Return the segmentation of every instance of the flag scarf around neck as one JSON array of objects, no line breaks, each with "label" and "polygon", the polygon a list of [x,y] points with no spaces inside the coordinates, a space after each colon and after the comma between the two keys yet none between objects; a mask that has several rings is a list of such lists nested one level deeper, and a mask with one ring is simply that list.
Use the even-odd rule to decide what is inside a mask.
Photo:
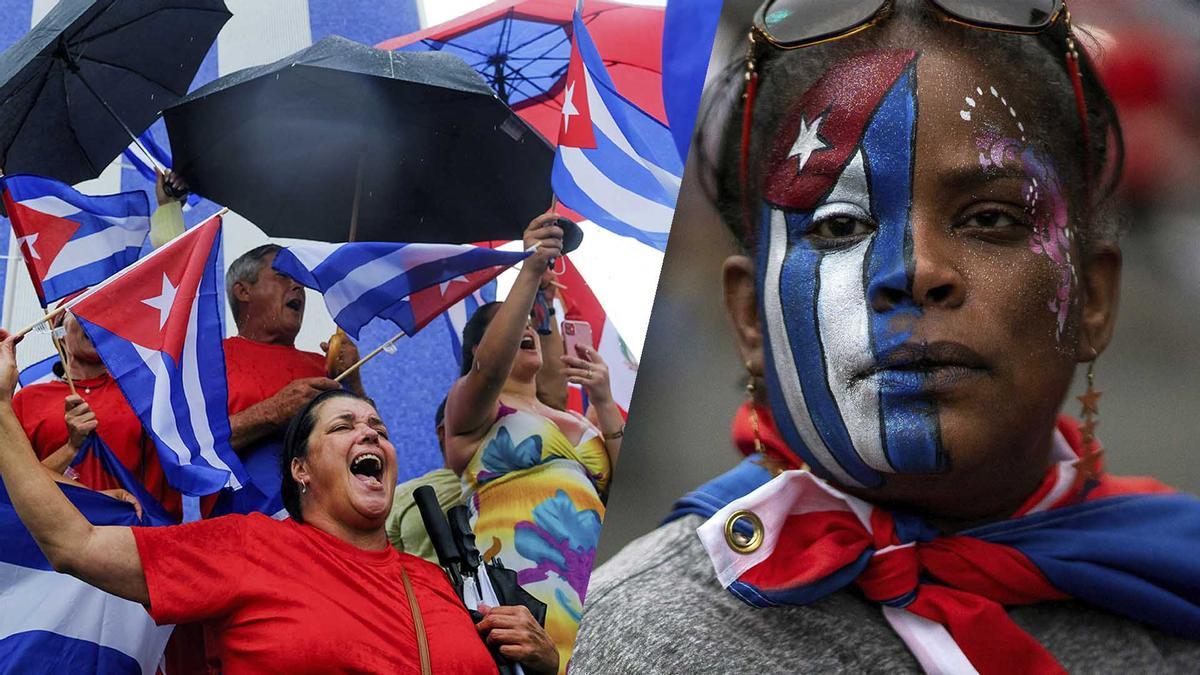
[{"label": "flag scarf around neck", "polygon": [[222,345],[224,308],[220,217],[214,217],[165,245],[68,305],[86,332],[112,377],[153,439],[169,483],[190,499],[185,499],[185,521],[197,517],[195,497],[211,494],[227,486],[238,490],[245,481],[245,473],[229,442],[231,432],[227,410],[227,386]]},{"label": "flag scarf around neck", "polygon": [[[1191,638],[1200,638],[1200,561],[1193,550],[1200,539],[1200,501],[1149,479],[1110,477],[1082,481],[1077,470],[1082,443],[1076,422],[1061,417],[1055,437],[1054,462],[1040,487],[1010,519],[944,536],[913,515],[889,512],[843,492],[806,470],[778,471],[779,467],[799,467],[794,454],[782,444],[769,416],[760,413],[762,454],[753,454],[738,467],[678,502],[673,518],[689,513],[712,516],[697,530],[723,586],[746,603],[758,607],[808,604],[853,584],[869,599],[880,603],[889,622],[927,672],[1060,672],[1062,668],[1050,653],[1009,618],[1003,607],[1070,598]],[[724,529],[731,514],[748,509],[763,521],[763,544],[750,554],[737,553],[726,542]],[[748,428],[735,423],[735,439],[746,451]]]},{"label": "flag scarf around neck", "polygon": [[[154,673],[174,625],[156,626],[142,605],[109,594],[71,576],[55,572],[16,513],[0,481],[0,608],[0,673]],[[69,500],[93,525],[152,526],[171,524],[149,514],[139,521],[132,505],[82,487],[59,485]]]},{"label": "flag scarf around neck", "polygon": [[391,320],[406,334],[413,335],[433,319],[531,253],[503,251],[473,245],[365,242],[340,244],[317,242],[308,242],[285,247],[277,253],[273,267],[305,286],[321,292],[328,309],[336,324],[356,339],[362,327],[378,316]]},{"label": "flag scarf around neck", "polygon": [[614,233],[633,238],[659,250],[665,249],[683,172],[683,165],[668,128],[619,94],[577,10],[574,16],[572,50],[567,72],[561,124],[551,179],[555,194],[566,206]]},{"label": "flag scarf around neck", "polygon": [[140,191],[101,196],[84,195],[68,185],[32,174],[3,177],[3,200],[32,280],[43,306],[102,281],[137,260],[150,229],[150,211],[146,194]]}]

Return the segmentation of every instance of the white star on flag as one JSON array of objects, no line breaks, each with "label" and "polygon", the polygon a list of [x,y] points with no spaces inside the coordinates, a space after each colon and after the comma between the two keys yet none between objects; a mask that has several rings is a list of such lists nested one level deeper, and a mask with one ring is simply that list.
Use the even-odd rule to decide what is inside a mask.
[{"label": "white star on flag", "polygon": [[573,102],[573,95],[575,84],[574,81],[568,84],[565,91],[564,103],[562,108],[563,122],[563,132],[569,131],[569,121],[571,117],[581,114]]},{"label": "white star on flag", "polygon": [[441,295],[445,296],[449,286],[453,283],[463,282],[470,283],[466,276],[458,276],[442,282],[439,285],[439,290]]},{"label": "white star on flag", "polygon": [[40,256],[34,247],[34,245],[38,238],[40,233],[35,233],[22,237],[17,237],[18,245],[19,247],[23,245],[25,246],[31,259],[40,260]]},{"label": "white star on flag", "polygon": [[163,284],[161,294],[158,296],[142,300],[143,303],[158,310],[160,314],[160,330],[165,326],[175,299],[177,288],[171,284],[165,272],[163,275]]},{"label": "white star on flag", "polygon": [[817,117],[810,127],[802,114],[799,134],[788,154],[788,158],[799,156],[800,158],[797,170],[797,174],[801,173],[810,157],[815,152],[831,148],[818,134],[819,129],[824,117]]}]

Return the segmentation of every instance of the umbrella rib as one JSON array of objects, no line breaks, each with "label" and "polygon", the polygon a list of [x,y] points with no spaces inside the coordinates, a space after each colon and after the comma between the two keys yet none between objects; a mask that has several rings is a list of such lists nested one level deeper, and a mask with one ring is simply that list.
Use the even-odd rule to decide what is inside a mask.
[{"label": "umbrella rib", "polygon": [[[512,48],[509,51],[519,50],[535,42],[552,33],[556,30],[563,30],[565,35],[565,27],[567,22],[557,24],[553,24],[553,27],[547,31],[528,40],[527,41]],[[583,17],[583,21],[588,24],[592,23],[598,16],[609,11],[624,8],[609,8],[596,11],[586,17]],[[569,41],[569,38],[565,38],[554,46],[556,47],[564,41]]]},{"label": "umbrella rib", "polygon": [[[100,38],[122,29],[160,12],[164,11],[186,9],[187,11],[228,14],[228,11],[223,11],[213,8],[190,8],[168,7],[160,7],[128,21],[117,25],[91,36],[73,41],[74,45],[86,45]],[[82,57],[82,50],[78,55]]]},{"label": "umbrella rib", "polygon": [[[70,107],[70,99],[66,84],[66,74],[71,71],[66,71],[62,79],[63,97],[67,111],[66,118],[67,125],[74,137],[84,159],[88,165],[90,174],[97,177],[101,172],[97,170],[82,142],[69,113]],[[121,120],[116,120],[119,124]]]},{"label": "umbrella rib", "polygon": [[452,46],[457,49],[478,55],[485,58],[490,58],[491,55],[479,50],[459,45],[459,44],[451,42],[444,42],[443,45]]},{"label": "umbrella rib", "polygon": [[[26,110],[16,131],[13,135],[13,140],[19,137],[25,126],[29,120],[39,98],[42,90],[44,89],[49,78],[50,69],[46,69],[41,75],[38,95],[34,97],[34,102]],[[5,158],[7,162],[7,154],[11,147],[4,148]],[[14,92],[14,96],[18,92]]]},{"label": "umbrella rib", "polygon": [[[542,33],[532,37],[524,42],[519,44],[514,47],[509,47],[509,52],[519,50],[557,31],[562,30],[565,37],[565,24],[554,24],[551,28]],[[555,46],[565,41],[569,41],[569,38],[564,37],[564,39],[559,41]]]},{"label": "umbrella rib", "polygon": [[138,76],[150,83],[174,94],[181,96],[187,93],[186,91],[182,92],[176,92],[173,88],[158,81],[148,76],[133,68],[93,57],[85,57],[88,61],[102,65],[126,71]]}]

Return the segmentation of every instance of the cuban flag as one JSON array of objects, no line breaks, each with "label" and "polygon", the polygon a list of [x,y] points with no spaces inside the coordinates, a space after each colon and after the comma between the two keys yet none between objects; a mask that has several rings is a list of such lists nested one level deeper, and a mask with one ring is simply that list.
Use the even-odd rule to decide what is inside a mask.
[{"label": "cuban flag", "polygon": [[527,257],[531,252],[511,252],[470,245],[360,242],[339,244],[307,242],[286,247],[276,255],[273,267],[304,285],[321,292],[331,315],[339,326],[357,340],[360,329],[377,316],[392,320],[406,335],[414,334],[436,317],[511,266]]},{"label": "cuban flag", "polygon": [[[152,675],[159,663],[173,626],[156,626],[142,605],[110,595],[76,578],[54,571],[17,515],[0,482],[0,607],[0,673],[137,673]],[[139,522],[131,505],[97,492],[68,485],[59,485],[68,498],[90,522],[97,525],[150,526],[170,524],[157,519],[149,513]]]},{"label": "cuban flag", "polygon": [[53,366],[59,361],[58,353],[29,365],[19,371],[18,378],[18,387],[24,387],[40,383],[52,381],[57,378],[53,370]]},{"label": "cuban flag", "polygon": [[154,440],[169,483],[184,494],[184,519],[198,518],[198,498],[228,486],[238,490],[245,481],[244,470],[229,444],[230,430],[227,408],[227,388],[222,347],[224,304],[221,246],[221,220],[218,216],[190,230],[68,305],[91,339],[108,370]]},{"label": "cuban flag", "polygon": [[150,209],[144,192],[129,192],[103,196],[88,196],[63,183],[34,175],[16,175],[3,178],[3,199],[27,266],[43,306],[103,280],[137,260],[150,229]]},{"label": "cuban flag", "polygon": [[467,322],[480,307],[496,300],[496,284],[494,280],[486,283],[474,290],[460,301],[441,314],[450,335],[451,348],[456,362],[461,368],[462,360],[462,334]]},{"label": "cuban flag", "polygon": [[618,234],[631,237],[660,250],[665,250],[683,170],[683,166],[669,129],[618,93],[577,10],[574,16],[574,39],[567,74],[561,126],[552,174],[553,191],[563,204],[600,225]]},{"label": "cuban flag", "polygon": [[[565,310],[564,315],[565,319],[586,321],[592,328],[593,346],[609,368],[610,386],[613,399],[623,410],[628,411],[638,368],[637,360],[622,339],[599,301],[569,257],[563,257],[564,270],[557,279],[566,288],[558,291]],[[575,385],[571,386],[570,396],[576,396]]]}]

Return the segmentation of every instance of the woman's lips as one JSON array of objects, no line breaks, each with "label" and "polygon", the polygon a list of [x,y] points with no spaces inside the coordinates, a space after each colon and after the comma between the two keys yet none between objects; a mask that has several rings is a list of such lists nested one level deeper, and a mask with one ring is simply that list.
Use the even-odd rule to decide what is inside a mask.
[{"label": "woman's lips", "polygon": [[981,355],[962,344],[947,341],[928,343],[906,343],[883,355],[873,364],[858,373],[854,379],[860,381],[871,378],[882,388],[897,393],[925,394],[945,391],[972,381],[989,374],[990,368]]}]

